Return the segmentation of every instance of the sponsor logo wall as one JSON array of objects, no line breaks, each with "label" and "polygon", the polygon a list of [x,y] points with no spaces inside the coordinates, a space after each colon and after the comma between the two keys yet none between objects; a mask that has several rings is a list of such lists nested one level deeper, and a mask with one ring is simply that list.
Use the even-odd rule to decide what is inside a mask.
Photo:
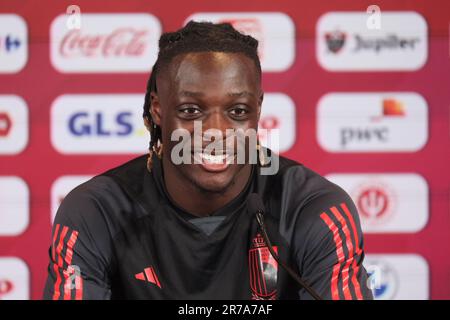
[{"label": "sponsor logo wall", "polygon": [[14,3],[0,5],[0,299],[40,299],[45,281],[52,225],[60,203],[71,190],[96,175],[146,152],[149,137],[142,120],[142,109],[147,79],[158,54],[158,39],[163,32],[172,31],[186,24],[190,19],[230,23],[237,29],[258,39],[265,92],[259,127],[269,132],[259,136],[263,144],[269,142],[271,129],[279,129],[279,153],[304,164],[340,186],[350,195],[358,209],[366,252],[365,266],[369,273],[369,283],[377,300],[450,298],[449,275],[450,257],[441,253],[448,252],[450,243],[449,157],[450,90],[449,21],[441,25],[437,17],[440,11],[449,9],[421,5],[416,0],[406,9],[400,0],[384,11],[385,0],[380,1],[381,13],[380,28],[368,28],[365,4],[336,4],[329,6],[307,2],[287,0],[277,10],[265,3],[253,4],[231,0],[227,5],[192,3],[174,16],[175,1],[169,0],[154,10],[149,2],[129,8],[125,2],[112,5],[105,1],[102,7],[87,3],[82,5],[79,24],[70,24],[64,8],[49,0],[44,0],[45,17]]}]

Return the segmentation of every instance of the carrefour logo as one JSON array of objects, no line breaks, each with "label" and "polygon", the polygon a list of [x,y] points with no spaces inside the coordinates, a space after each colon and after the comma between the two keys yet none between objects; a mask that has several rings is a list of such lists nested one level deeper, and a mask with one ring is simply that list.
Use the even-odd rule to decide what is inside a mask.
[{"label": "carrefour logo", "polygon": [[16,73],[22,70],[26,64],[28,57],[28,36],[26,22],[22,17],[14,14],[0,14],[0,73]]},{"label": "carrefour logo", "polygon": [[143,95],[64,95],[57,98],[52,105],[51,116],[51,137],[54,147],[60,152],[66,154],[107,154],[144,153],[148,144],[149,136],[143,123],[142,115]]}]

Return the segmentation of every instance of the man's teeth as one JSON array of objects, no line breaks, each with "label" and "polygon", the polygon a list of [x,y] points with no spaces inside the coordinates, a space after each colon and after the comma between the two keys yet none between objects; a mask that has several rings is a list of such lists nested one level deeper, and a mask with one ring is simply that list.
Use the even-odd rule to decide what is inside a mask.
[{"label": "man's teeth", "polygon": [[226,154],[218,155],[214,155],[202,153],[198,153],[200,157],[204,160],[209,163],[218,164],[223,164],[225,160],[229,157],[231,157],[231,155]]}]

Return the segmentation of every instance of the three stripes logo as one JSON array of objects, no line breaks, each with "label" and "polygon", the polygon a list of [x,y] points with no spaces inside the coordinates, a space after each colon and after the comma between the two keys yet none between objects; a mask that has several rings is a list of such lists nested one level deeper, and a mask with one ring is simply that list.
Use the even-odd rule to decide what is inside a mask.
[{"label": "three stripes logo", "polygon": [[144,269],[144,272],[141,272],[135,275],[135,278],[139,280],[149,282],[154,284],[160,288],[161,288],[161,285],[153,267],[152,268],[151,266]]},{"label": "three stripes logo", "polygon": [[360,285],[358,281],[358,275],[359,267],[357,263],[359,257],[362,253],[359,243],[358,235],[354,219],[345,203],[341,203],[338,207],[334,206],[329,208],[326,212],[323,212],[320,216],[332,233],[334,242],[336,247],[337,262],[333,267],[331,282],[331,295],[333,300],[338,300],[342,297],[346,300],[356,299],[361,300],[363,299]]},{"label": "three stripes logo", "polygon": [[78,238],[78,231],[70,230],[69,227],[57,224],[53,235],[52,248],[52,265],[56,278],[54,285],[54,289],[53,300],[57,300],[61,299],[68,300],[82,300],[83,292],[83,281],[79,267],[72,265],[73,251]]}]

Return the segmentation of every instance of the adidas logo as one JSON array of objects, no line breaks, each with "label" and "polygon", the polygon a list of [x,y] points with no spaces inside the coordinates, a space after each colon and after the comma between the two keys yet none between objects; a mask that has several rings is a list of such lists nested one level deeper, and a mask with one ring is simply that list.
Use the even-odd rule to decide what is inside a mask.
[{"label": "adidas logo", "polygon": [[153,268],[151,266],[144,269],[144,272],[141,272],[135,275],[135,278],[139,280],[149,282],[154,284],[161,288],[161,285],[157,276]]}]

